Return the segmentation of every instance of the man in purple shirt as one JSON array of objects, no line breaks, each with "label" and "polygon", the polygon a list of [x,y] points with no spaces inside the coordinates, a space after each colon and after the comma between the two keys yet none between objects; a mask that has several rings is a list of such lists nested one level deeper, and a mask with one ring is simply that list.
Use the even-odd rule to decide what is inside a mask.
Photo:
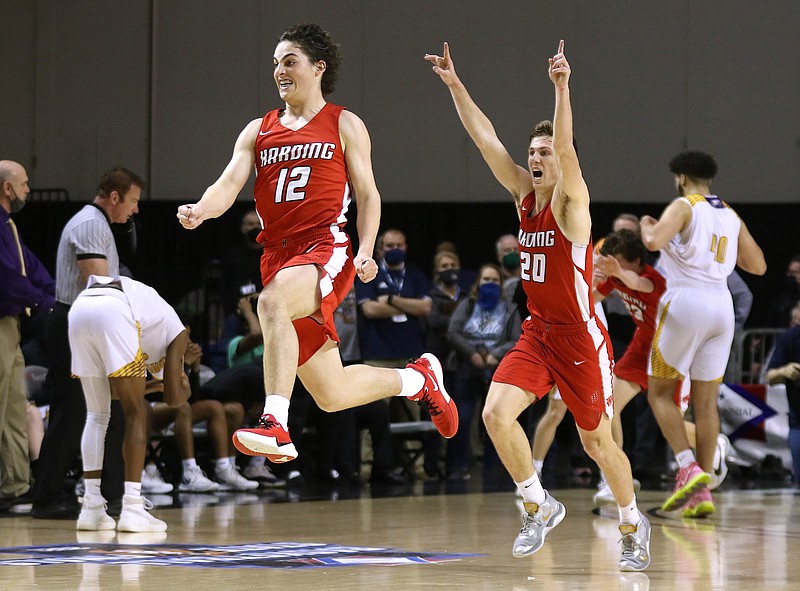
[{"label": "man in purple shirt", "polygon": [[18,162],[0,159],[0,279],[0,371],[0,504],[12,503],[28,491],[30,484],[30,468],[28,450],[27,415],[27,397],[24,388],[24,361],[20,345],[20,325],[19,318],[20,314],[47,313],[55,303],[55,282],[37,257],[23,245],[11,216],[23,207],[29,191],[27,172]]}]

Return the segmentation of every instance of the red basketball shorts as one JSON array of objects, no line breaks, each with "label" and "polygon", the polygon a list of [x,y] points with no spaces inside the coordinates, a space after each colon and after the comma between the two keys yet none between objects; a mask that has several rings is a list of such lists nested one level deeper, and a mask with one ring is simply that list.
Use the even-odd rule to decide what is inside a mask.
[{"label": "red basketball shorts", "polygon": [[637,384],[645,392],[648,388],[648,378],[647,369],[652,341],[651,337],[641,332],[637,329],[629,345],[621,359],[616,362],[614,366],[614,375],[624,380]]},{"label": "red basketball shorts", "polygon": [[261,258],[261,275],[265,288],[281,269],[305,265],[316,265],[320,270],[319,288],[321,293],[321,307],[311,316],[293,321],[298,336],[299,348],[298,366],[303,365],[324,345],[328,338],[338,343],[339,339],[334,325],[334,311],[344,299],[352,287],[355,275],[350,241],[348,235],[335,225],[330,228],[318,229],[284,239],[264,243],[264,252]]},{"label": "red basketball shorts", "polygon": [[513,349],[504,357],[494,375],[493,381],[513,385],[532,393],[539,398],[545,397],[555,383],[558,387],[562,398],[580,428],[589,431],[596,429],[603,414],[613,418],[613,404],[612,381],[613,359],[609,338],[604,327],[593,318],[585,323],[566,325],[549,325],[536,318],[528,318],[523,324],[523,333]]}]

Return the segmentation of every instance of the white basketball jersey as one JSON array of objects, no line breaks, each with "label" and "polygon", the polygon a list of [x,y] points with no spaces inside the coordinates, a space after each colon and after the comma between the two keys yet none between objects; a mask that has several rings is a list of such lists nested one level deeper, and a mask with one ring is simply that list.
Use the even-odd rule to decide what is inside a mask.
[{"label": "white basketball jersey", "polygon": [[684,231],[674,236],[662,251],[659,263],[659,269],[668,281],[668,287],[680,285],[691,286],[725,286],[728,277],[735,267],[738,254],[738,243],[741,221],[735,211],[716,196],[693,194],[679,198],[691,205],[692,210],[690,223]]}]

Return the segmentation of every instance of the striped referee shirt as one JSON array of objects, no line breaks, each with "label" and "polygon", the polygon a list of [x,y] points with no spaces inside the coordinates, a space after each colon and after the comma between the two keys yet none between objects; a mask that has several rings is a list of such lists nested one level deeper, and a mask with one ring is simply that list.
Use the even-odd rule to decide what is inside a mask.
[{"label": "striped referee shirt", "polygon": [[56,298],[58,302],[71,305],[86,286],[81,276],[78,264],[79,260],[102,258],[107,260],[109,276],[119,276],[119,257],[107,214],[96,204],[87,204],[67,222],[60,239],[57,253],[56,268]]}]

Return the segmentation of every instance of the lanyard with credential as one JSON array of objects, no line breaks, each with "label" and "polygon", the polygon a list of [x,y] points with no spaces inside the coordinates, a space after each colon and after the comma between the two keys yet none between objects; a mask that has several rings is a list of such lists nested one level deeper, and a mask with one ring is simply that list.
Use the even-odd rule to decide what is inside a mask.
[{"label": "lanyard with credential", "polygon": [[379,268],[385,281],[392,292],[398,295],[400,294],[403,288],[406,269],[404,265],[399,278],[396,282],[391,275],[384,261],[379,262]]}]

